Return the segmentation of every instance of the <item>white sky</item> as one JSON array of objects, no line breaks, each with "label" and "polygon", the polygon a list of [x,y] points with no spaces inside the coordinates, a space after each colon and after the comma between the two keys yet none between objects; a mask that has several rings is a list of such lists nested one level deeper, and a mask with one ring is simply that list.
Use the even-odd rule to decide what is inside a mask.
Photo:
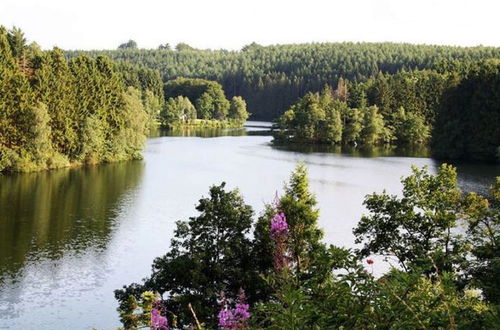
[{"label": "white sky", "polygon": [[15,25],[23,29],[29,41],[35,41],[45,48],[56,46],[66,49],[113,49],[129,39],[135,40],[141,48],[156,48],[159,44],[185,42],[197,48],[213,48],[238,49],[253,41],[264,45],[284,43],[352,41],[385,41],[473,46],[478,45],[500,46],[500,0],[289,0],[77,0],[0,0],[0,24],[9,28]]}]

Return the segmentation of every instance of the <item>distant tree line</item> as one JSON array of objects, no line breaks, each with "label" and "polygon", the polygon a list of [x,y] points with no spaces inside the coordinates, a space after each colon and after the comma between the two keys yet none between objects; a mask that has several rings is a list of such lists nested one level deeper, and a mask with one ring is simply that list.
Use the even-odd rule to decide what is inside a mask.
[{"label": "distant tree line", "polygon": [[[380,74],[394,74],[404,71],[444,68],[448,71],[459,63],[468,63],[490,58],[500,58],[500,48],[488,47],[475,47],[471,48],[387,43],[322,43],[291,45],[261,46],[255,43],[246,46],[240,51],[212,50],[199,50],[181,42],[173,51],[168,43],[151,50],[130,48],[114,50],[90,51],[85,53],[92,56],[105,55],[115,60],[130,62],[158,70],[164,82],[180,77],[209,79],[218,81],[226,92],[228,97],[243,96],[254,119],[275,119],[285,112],[299,97],[303,97],[308,92],[319,92],[325,85],[336,86],[341,77],[353,83],[363,82]],[[81,53],[80,51],[65,51],[70,58]]]},{"label": "distant tree line", "polygon": [[94,59],[86,55],[80,55],[68,61],[61,50],[56,48],[50,51],[42,51],[35,43],[27,45],[23,32],[16,27],[9,31],[0,26],[0,171],[32,171],[64,167],[77,164],[96,163],[139,158],[144,144],[149,123],[163,100],[159,75],[151,69],[138,68],[125,64],[116,65],[106,57],[100,55]]}]

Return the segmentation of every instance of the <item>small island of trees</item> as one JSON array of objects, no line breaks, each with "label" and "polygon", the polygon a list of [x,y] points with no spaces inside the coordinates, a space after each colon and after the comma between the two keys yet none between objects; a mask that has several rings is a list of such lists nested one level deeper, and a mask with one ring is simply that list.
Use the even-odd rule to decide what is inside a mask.
[{"label": "small island of trees", "polygon": [[249,115],[246,108],[246,103],[244,99],[238,96],[234,96],[230,101],[226,98],[223,88],[218,82],[201,79],[178,78],[169,81],[165,84],[164,91],[166,99],[166,103],[164,108],[160,115],[160,121],[162,125],[166,127],[183,126],[220,126],[241,127]]}]

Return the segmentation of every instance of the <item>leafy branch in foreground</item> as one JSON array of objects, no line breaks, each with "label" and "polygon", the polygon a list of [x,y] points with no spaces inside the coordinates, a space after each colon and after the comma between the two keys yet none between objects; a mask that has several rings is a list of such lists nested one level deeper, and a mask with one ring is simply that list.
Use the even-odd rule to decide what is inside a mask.
[{"label": "leafy branch in foreground", "polygon": [[[124,326],[132,329],[142,325],[151,326],[150,313],[142,316],[133,313],[139,305],[151,301],[147,289],[160,295],[163,309],[158,315],[169,319],[173,328],[198,327],[226,329],[263,328],[275,329],[330,328],[364,329],[381,328],[406,329],[493,329],[499,322],[498,306],[499,178],[493,188],[491,201],[474,193],[464,195],[457,187],[455,168],[444,164],[435,175],[414,167],[412,175],[402,179],[403,197],[389,196],[385,193],[368,195],[365,200],[369,214],[363,217],[354,232],[364,246],[359,252],[321,243],[322,234],[317,224],[319,214],[314,196],[309,190],[306,168],[300,164],[292,174],[283,195],[265,209],[255,225],[253,239],[249,236],[252,222],[252,211],[236,191],[226,192],[223,185],[210,187],[210,197],[201,199],[197,209],[201,214],[185,222],[178,222],[171,250],[164,257],[154,260],[152,276],[140,284],[132,284],[114,292],[121,305],[119,309]],[[372,254],[392,255],[398,259],[400,268],[393,268],[378,278],[373,275],[374,258],[365,259]],[[459,222],[465,224],[468,230],[460,234],[456,229]],[[237,291],[244,287],[246,296],[244,301]],[[226,293],[222,299],[218,299],[220,291]]]}]

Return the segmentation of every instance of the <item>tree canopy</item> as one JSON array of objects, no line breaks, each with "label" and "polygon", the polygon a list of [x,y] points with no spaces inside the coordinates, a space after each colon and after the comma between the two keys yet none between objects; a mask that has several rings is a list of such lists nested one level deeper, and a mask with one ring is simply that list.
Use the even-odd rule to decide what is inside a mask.
[{"label": "tree canopy", "polygon": [[123,65],[118,66],[103,55],[93,59],[86,55],[80,55],[68,61],[60,49],[42,52],[37,46],[27,46],[21,30],[15,28],[8,32],[4,27],[0,28],[0,171],[31,171],[49,169],[87,163],[95,163],[140,158],[146,135],[152,116],[148,116],[148,112],[153,106],[153,98],[160,102],[164,99],[158,92],[158,85],[162,80],[149,69]]},{"label": "tree canopy", "polygon": [[[459,64],[473,62],[484,59],[500,57],[500,48],[490,47],[460,47],[421,45],[390,43],[318,43],[286,45],[261,46],[255,43],[243,47],[242,51],[210,50],[195,49],[185,44],[176,45],[177,50],[120,49],[116,50],[90,51],[86,53],[92,56],[105,55],[115,60],[130,62],[158,70],[165,82],[180,77],[209,79],[218,81],[227,93],[228,98],[240,95],[246,100],[250,111],[255,119],[275,119],[290,107],[299,97],[303,97],[308,92],[319,92],[325,84],[336,87],[341,78],[351,82],[362,82],[379,74],[393,74],[403,71],[438,69],[442,71],[454,71]],[[66,54],[71,57],[81,52],[67,50]],[[407,110],[412,111],[406,104],[398,104]]]}]

